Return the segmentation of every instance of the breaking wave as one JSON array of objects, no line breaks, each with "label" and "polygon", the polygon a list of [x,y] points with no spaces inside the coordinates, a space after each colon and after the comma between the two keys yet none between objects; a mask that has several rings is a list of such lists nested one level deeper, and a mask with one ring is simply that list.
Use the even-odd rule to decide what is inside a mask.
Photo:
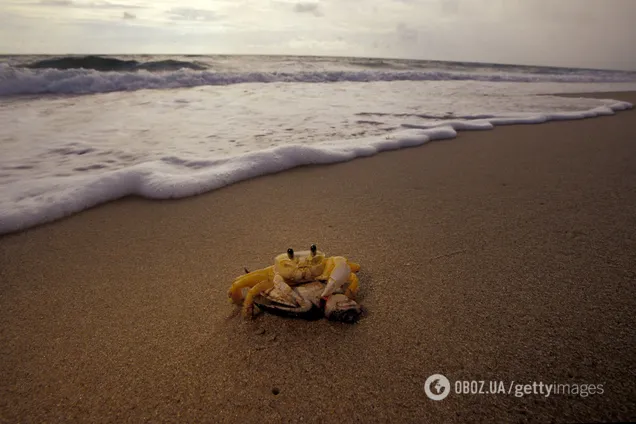
[{"label": "breaking wave", "polygon": [[70,56],[66,57],[40,60],[24,65],[25,68],[38,69],[56,69],[60,70],[77,69],[83,69],[107,72],[117,71],[126,72],[143,70],[150,71],[167,71],[183,69],[202,70],[207,69],[207,66],[195,62],[172,60],[165,60],[144,62],[140,62],[136,60],[124,60],[115,58],[98,56]]},{"label": "breaking wave", "polygon": [[[247,83],[315,83],[398,81],[449,81],[468,80],[498,82],[546,82],[607,83],[634,82],[634,75],[606,72],[537,74],[513,72],[501,72],[491,73],[432,69],[424,70],[389,70],[367,69],[362,70],[267,72],[260,71],[248,72],[218,72],[210,70],[192,69],[196,66],[206,67],[192,62],[169,60],[143,62],[97,57],[67,58],[40,61],[24,66],[13,66],[0,63],[0,96],[35,94],[85,94],[146,89],[163,89]],[[86,66],[76,68],[80,64]]]},{"label": "breaking wave", "polygon": [[[403,129],[387,135],[356,139],[325,142],[313,145],[290,144],[221,159],[167,155],[158,160],[144,162],[120,169],[91,175],[76,175],[64,177],[21,179],[0,189],[0,235],[20,230],[59,219],[102,203],[129,195],[136,195],[151,199],[165,199],[189,197],[226,186],[239,181],[304,165],[337,163],[372,155],[385,151],[421,145],[430,141],[454,138],[461,130],[489,130],[496,126],[518,124],[534,124],[557,120],[581,119],[613,114],[617,111],[632,108],[631,104],[624,102],[617,102],[585,111],[520,116],[495,117],[470,121],[455,120],[429,125],[403,125]],[[62,153],[83,155],[87,150],[83,148],[66,148]]]}]

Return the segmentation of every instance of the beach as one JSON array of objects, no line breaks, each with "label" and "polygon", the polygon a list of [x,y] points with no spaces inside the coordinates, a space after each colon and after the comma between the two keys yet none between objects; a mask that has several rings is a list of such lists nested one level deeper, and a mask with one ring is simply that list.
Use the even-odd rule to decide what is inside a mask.
[{"label": "beach", "polygon": [[[155,201],[130,196],[27,231],[0,236],[0,422],[558,422],[623,421],[636,420],[636,322],[636,109],[606,117],[532,125],[502,126],[490,131],[460,132],[457,138],[331,165],[302,167],[245,181],[193,198]],[[342,255],[361,264],[359,301],[369,312],[357,325],[287,319],[265,314],[247,322],[227,300],[227,289],[236,275],[272,264],[274,256],[288,249],[306,250],[313,243],[329,255]],[[440,373],[453,381],[502,381],[506,384],[602,384],[603,394],[579,395],[451,394],[442,401],[429,400],[423,387],[427,377]],[[636,103],[636,92],[593,95]]]}]

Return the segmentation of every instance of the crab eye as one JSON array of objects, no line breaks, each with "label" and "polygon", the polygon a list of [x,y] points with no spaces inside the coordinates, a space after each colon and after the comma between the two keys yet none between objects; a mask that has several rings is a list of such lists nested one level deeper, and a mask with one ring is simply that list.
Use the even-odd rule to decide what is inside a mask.
[{"label": "crab eye", "polygon": [[317,248],[315,244],[312,244],[310,248],[310,249],[312,256],[315,256],[317,252]]},{"label": "crab eye", "polygon": [[293,259],[294,257],[294,252],[292,248],[290,248],[287,250],[287,254],[289,258],[289,259]]}]

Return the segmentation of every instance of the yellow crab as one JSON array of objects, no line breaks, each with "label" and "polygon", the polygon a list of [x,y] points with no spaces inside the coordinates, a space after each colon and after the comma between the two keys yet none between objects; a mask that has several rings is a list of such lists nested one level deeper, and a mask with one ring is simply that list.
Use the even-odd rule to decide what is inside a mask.
[{"label": "yellow crab", "polygon": [[[235,279],[228,292],[229,300],[237,305],[243,303],[243,315],[249,319],[254,313],[254,297],[276,287],[294,286],[315,281],[327,281],[320,297],[327,301],[331,295],[342,289],[345,284],[349,283],[345,296],[353,300],[358,290],[358,279],[355,273],[360,270],[360,266],[341,256],[327,257],[312,244],[310,250],[295,252],[290,248],[284,253],[277,255],[274,260],[274,265],[248,273]],[[243,294],[244,288],[249,288],[244,299]]]}]

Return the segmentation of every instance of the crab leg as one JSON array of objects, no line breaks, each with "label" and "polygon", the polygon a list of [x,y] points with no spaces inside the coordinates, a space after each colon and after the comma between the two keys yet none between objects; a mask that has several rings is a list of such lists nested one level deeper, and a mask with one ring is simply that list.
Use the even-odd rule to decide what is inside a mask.
[{"label": "crab leg", "polygon": [[349,276],[349,283],[350,283],[345,293],[346,296],[351,299],[354,299],[358,291],[358,288],[359,282],[358,278],[354,272],[351,272]]},{"label": "crab leg", "polygon": [[242,290],[245,288],[252,288],[263,281],[273,281],[274,267],[271,266],[266,268],[248,273],[235,279],[228,292],[228,296],[231,302],[239,305],[243,299]]},{"label": "crab leg", "polygon": [[353,273],[357,273],[361,268],[361,267],[358,263],[347,261],[347,262]]},{"label": "crab leg", "polygon": [[[252,318],[253,314],[254,303],[253,298],[257,295],[274,286],[274,279],[266,279],[258,283],[249,290],[245,298],[243,305],[243,315],[248,318]],[[277,274],[276,278],[280,278]]]}]

